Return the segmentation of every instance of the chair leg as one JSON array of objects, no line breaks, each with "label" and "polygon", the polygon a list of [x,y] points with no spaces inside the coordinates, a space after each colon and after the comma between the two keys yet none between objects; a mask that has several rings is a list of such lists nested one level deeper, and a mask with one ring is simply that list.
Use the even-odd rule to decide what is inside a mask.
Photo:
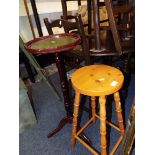
[{"label": "chair leg", "polygon": [[96,107],[95,96],[91,96],[91,104],[92,112],[92,116],[94,119],[93,118],[93,123],[97,122],[96,121],[95,115],[96,113]]},{"label": "chair leg", "polygon": [[75,135],[77,131],[78,121],[78,114],[79,110],[80,98],[80,93],[76,91],[75,94],[74,108],[73,119],[72,130],[72,134],[71,145],[74,147],[76,143]]},{"label": "chair leg", "polygon": [[122,110],[121,105],[119,92],[115,92],[117,93],[114,93],[114,98],[116,106],[117,117],[120,130],[121,135],[123,136],[124,134],[124,127],[122,114]]},{"label": "chair leg", "polygon": [[131,77],[131,73],[130,64],[132,53],[128,53],[130,54],[124,55],[124,56],[122,71],[124,75],[124,82],[123,86],[121,90],[122,94],[122,96],[124,99],[124,101],[127,97],[128,93],[128,88],[130,81]]},{"label": "chair leg", "polygon": [[99,97],[100,109],[100,119],[101,117],[100,122],[100,128],[101,142],[101,155],[107,155],[107,150],[106,152],[107,147],[106,138],[106,97],[105,96],[101,96]]}]

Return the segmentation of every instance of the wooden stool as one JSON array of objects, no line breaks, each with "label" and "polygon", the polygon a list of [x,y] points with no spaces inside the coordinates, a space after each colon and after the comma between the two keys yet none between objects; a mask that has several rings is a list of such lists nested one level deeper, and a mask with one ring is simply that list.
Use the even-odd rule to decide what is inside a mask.
[{"label": "wooden stool", "polygon": [[[91,66],[86,66],[79,69],[74,72],[71,79],[73,87],[75,90],[75,94],[74,111],[73,115],[72,136],[72,146],[75,146],[76,142],[76,139],[95,155],[98,155],[98,152],[97,152],[90,146],[83,141],[79,136],[82,132],[92,121],[95,123],[95,119],[98,118],[100,119],[100,123],[101,145],[101,155],[107,155],[107,151],[106,150],[107,146],[106,139],[106,123],[120,132],[120,136],[117,142],[113,148],[110,154],[111,155],[113,155],[120,143],[123,137],[124,133],[124,128],[122,115],[121,110],[122,112],[119,93],[118,90],[122,87],[124,79],[124,77],[121,71],[113,67],[112,67],[105,65],[89,65]],[[80,99],[80,94],[91,96],[92,114],[92,116],[90,120],[77,132],[78,113],[79,109]],[[114,99],[116,104],[116,108],[117,116],[119,127],[116,126],[110,122],[106,121],[106,95],[111,95],[109,94],[114,94]],[[95,97],[99,95],[100,111],[100,116],[96,114],[95,109]]]}]

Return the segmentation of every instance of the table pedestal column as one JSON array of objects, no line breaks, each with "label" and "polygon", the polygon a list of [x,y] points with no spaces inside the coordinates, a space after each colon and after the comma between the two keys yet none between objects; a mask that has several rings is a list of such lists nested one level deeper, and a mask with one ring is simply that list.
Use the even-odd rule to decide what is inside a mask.
[{"label": "table pedestal column", "polygon": [[55,60],[59,75],[61,87],[63,95],[64,101],[64,106],[67,113],[66,112],[66,117],[63,118],[58,125],[58,127],[52,131],[48,133],[48,136],[46,137],[50,138],[51,137],[58,132],[63,128],[65,124],[70,123],[71,125],[72,121],[72,106],[69,93],[69,87],[67,78],[64,63],[63,65],[63,60],[61,59],[61,55],[59,53],[55,53]]}]

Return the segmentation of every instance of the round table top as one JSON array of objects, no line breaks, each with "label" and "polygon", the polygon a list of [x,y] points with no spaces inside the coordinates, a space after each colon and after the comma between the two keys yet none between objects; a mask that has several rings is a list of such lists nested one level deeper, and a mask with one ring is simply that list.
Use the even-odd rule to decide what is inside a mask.
[{"label": "round table top", "polygon": [[41,54],[54,53],[66,51],[73,49],[74,47],[80,43],[80,36],[76,34],[68,33],[64,33],[62,34],[58,34],[52,35],[36,38],[30,41],[25,44],[25,48],[30,52],[34,54]]},{"label": "round table top", "polygon": [[80,92],[82,94],[90,96],[99,96],[112,94],[118,91],[122,86],[124,79],[124,77],[121,71],[118,69],[117,68],[105,65],[89,65],[91,66],[86,66],[79,69],[78,69],[73,73],[71,78],[72,84],[75,90]]}]

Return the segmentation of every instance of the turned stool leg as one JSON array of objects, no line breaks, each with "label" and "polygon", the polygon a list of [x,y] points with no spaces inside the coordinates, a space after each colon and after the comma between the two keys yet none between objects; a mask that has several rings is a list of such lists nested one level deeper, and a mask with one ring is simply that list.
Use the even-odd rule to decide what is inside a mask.
[{"label": "turned stool leg", "polygon": [[116,106],[117,117],[119,125],[121,135],[123,136],[124,134],[124,127],[122,113],[121,105],[119,92],[115,92],[117,93],[114,93],[114,98]]},{"label": "turned stool leg", "polygon": [[107,155],[107,151],[106,150],[107,146],[106,141],[106,97],[105,96],[101,96],[99,97],[100,109],[100,127],[101,141],[101,155]]},{"label": "turned stool leg", "polygon": [[72,132],[72,139],[71,140],[72,146],[75,146],[76,142],[76,140],[74,136],[75,135],[77,131],[78,117],[79,108],[80,100],[80,93],[76,91],[75,94],[74,109],[73,117]]},{"label": "turned stool leg", "polygon": [[96,113],[96,107],[95,96],[91,96],[91,102],[92,112],[92,116],[94,119],[93,118],[93,123],[97,122],[96,121],[95,115]]}]

